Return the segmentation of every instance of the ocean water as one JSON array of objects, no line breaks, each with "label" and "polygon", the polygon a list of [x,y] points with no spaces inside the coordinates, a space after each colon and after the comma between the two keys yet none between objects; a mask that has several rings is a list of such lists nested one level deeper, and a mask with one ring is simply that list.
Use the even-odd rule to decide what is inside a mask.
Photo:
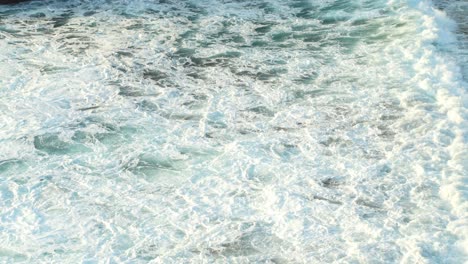
[{"label": "ocean water", "polygon": [[464,263],[468,261],[468,167],[467,24],[468,4],[462,1],[390,0],[83,0],[39,0],[0,8],[0,263]]}]

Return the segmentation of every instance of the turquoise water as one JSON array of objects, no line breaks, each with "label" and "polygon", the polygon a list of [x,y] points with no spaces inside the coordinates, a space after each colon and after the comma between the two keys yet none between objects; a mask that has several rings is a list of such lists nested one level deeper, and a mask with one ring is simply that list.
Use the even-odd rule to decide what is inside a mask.
[{"label": "turquoise water", "polygon": [[403,263],[462,263],[468,261],[468,209],[466,185],[468,172],[466,66],[463,23],[458,26],[446,13],[463,18],[463,2],[439,10],[431,1],[255,0],[250,1],[192,0],[146,0],[70,1],[39,1],[0,7],[0,263]]}]

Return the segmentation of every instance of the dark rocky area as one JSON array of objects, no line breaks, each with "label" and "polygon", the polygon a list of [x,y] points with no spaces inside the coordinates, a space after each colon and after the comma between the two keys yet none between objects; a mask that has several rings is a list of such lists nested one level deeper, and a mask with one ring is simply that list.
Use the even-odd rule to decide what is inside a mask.
[{"label": "dark rocky area", "polygon": [[0,0],[0,5],[9,4],[14,4],[26,1],[28,0]]}]

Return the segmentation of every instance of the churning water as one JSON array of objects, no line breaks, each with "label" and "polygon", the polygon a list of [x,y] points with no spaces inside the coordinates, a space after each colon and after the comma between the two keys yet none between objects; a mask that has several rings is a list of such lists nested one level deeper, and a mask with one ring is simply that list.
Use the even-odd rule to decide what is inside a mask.
[{"label": "churning water", "polygon": [[445,13],[466,17],[468,6],[459,1],[439,11],[431,1],[420,0],[104,0],[34,1],[0,8],[0,262],[49,263],[461,263],[467,260],[468,238],[468,140],[466,75],[466,24],[458,27]]}]

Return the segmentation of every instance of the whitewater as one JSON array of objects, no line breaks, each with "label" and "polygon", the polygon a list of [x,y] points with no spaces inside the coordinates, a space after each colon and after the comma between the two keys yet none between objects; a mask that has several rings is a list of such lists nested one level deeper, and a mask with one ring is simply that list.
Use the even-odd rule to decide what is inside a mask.
[{"label": "whitewater", "polygon": [[468,2],[459,1],[434,2],[426,0],[145,0],[38,0],[0,7],[0,263],[468,263],[468,69]]}]

